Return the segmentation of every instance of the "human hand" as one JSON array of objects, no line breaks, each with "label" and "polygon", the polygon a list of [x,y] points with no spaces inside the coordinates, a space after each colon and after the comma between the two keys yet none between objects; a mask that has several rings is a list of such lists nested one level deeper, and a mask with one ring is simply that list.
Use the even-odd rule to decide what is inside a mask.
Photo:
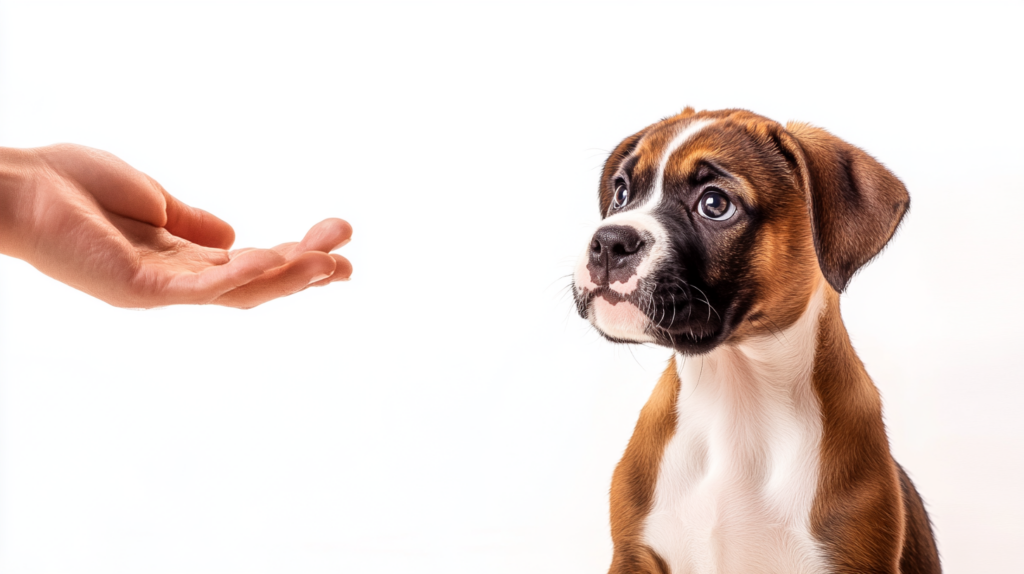
[{"label": "human hand", "polygon": [[351,225],[341,219],[327,219],[312,227],[301,242],[285,243],[271,249],[241,249],[228,251],[234,241],[234,231],[227,223],[200,209],[187,206],[166,192],[156,181],[109,153],[71,143],[32,149],[0,148],[0,252],[29,262],[43,273],[118,307],[147,308],[177,304],[215,304],[246,309],[315,286],[348,279],[353,268],[346,258],[329,252],[347,243],[352,233]]}]

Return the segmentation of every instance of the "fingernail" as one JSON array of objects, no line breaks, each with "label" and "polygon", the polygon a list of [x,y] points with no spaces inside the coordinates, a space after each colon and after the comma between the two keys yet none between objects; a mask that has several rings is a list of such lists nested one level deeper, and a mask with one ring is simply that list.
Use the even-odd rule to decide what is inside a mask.
[{"label": "fingernail", "polygon": [[310,280],[308,284],[316,283],[317,282],[327,278],[331,276],[328,274],[322,274],[317,276],[316,276]]}]

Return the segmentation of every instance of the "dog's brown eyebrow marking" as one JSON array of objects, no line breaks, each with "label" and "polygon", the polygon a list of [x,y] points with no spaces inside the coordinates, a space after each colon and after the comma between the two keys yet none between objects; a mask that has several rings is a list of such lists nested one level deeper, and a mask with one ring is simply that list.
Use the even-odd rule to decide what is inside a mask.
[{"label": "dog's brown eyebrow marking", "polygon": [[632,180],[633,178],[633,172],[639,160],[639,156],[635,155],[631,155],[621,162],[621,165],[616,175],[617,176],[625,175],[627,179]]},{"label": "dog's brown eyebrow marking", "polygon": [[726,171],[720,168],[706,158],[702,158],[697,161],[696,169],[688,180],[695,186],[700,186],[718,178],[735,179],[735,177]]},{"label": "dog's brown eyebrow marking", "polygon": [[751,192],[746,178],[727,169],[715,160],[714,149],[706,143],[702,143],[670,164],[671,173],[666,173],[666,185],[673,181],[677,185],[682,182],[691,189],[695,189],[717,180],[730,185],[723,185],[724,189],[739,196],[747,206],[754,205],[754,198]]}]

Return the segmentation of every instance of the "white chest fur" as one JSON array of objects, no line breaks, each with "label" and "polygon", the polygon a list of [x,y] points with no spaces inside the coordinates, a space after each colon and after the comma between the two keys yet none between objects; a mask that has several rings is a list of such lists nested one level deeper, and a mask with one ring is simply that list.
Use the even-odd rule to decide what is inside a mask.
[{"label": "white chest fur", "polygon": [[824,297],[820,289],[813,297],[801,319],[781,333],[730,347],[723,346],[702,357],[676,357],[681,386],[677,404],[677,431],[666,446],[660,466],[652,507],[645,524],[645,540],[666,562],[672,574],[702,573],[806,573],[827,571],[822,554],[810,532],[810,515],[818,481],[821,411],[811,383],[816,332]]}]

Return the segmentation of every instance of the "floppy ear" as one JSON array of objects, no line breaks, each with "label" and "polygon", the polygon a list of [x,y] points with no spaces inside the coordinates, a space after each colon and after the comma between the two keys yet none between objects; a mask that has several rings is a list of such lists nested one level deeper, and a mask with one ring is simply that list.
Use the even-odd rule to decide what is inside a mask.
[{"label": "floppy ear", "polygon": [[878,254],[891,238],[908,208],[910,200],[907,190],[899,179],[870,155],[823,130],[806,124],[790,122],[786,127],[789,138],[783,137],[781,143],[796,164],[799,178],[808,200],[814,243],[820,267],[825,278],[838,293],[843,291],[854,274],[865,264]]}]

